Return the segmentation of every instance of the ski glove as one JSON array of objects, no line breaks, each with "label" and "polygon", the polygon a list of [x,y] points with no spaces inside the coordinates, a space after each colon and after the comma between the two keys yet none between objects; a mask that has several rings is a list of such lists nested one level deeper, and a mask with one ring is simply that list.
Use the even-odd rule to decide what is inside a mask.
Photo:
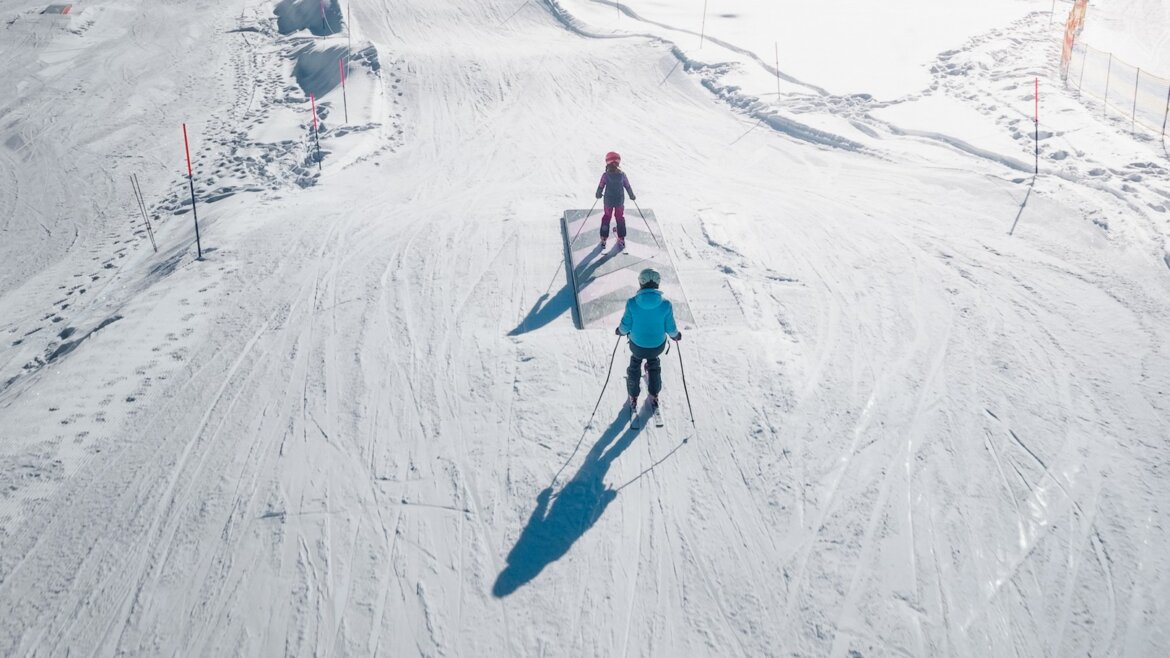
[{"label": "ski glove", "polygon": [[615,335],[616,335],[622,336],[627,335],[622,332],[620,327],[616,328],[615,329]]},{"label": "ski glove", "polygon": [[603,194],[601,190],[598,190],[595,195],[595,198],[600,199],[602,198]]},{"label": "ski glove", "polygon": [[682,339],[682,334],[680,330],[674,337],[672,337],[676,342],[680,342]]},{"label": "ski glove", "polygon": [[632,201],[636,200],[636,196],[632,193],[630,194],[630,198]]}]

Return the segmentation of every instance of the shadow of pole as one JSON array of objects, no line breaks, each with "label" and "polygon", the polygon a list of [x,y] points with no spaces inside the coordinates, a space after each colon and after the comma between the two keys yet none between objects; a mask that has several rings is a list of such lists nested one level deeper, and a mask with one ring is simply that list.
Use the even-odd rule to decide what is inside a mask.
[{"label": "shadow of pole", "polygon": [[541,491],[537,498],[537,506],[507,558],[507,566],[499,575],[492,589],[493,596],[500,598],[508,596],[524,585],[530,582],[547,566],[567,554],[572,545],[594,525],[617,495],[617,490],[605,487],[604,479],[611,465],[633,442],[641,430],[628,427],[629,411],[623,409],[591,449],[577,473],[562,488],[554,499],[551,486]]},{"label": "shadow of pole", "polygon": [[656,468],[670,459],[685,445],[689,443],[690,437],[685,438],[665,455],[653,463],[636,476],[616,488],[615,491],[618,492],[635,483],[656,469]]},{"label": "shadow of pole", "polygon": [[507,336],[518,336],[542,328],[567,311],[572,308],[572,292],[567,284],[550,299],[547,294],[540,297],[526,316],[515,328],[508,332]]},{"label": "shadow of pole", "polygon": [[1019,210],[1011,228],[1009,231],[1009,236],[1013,235],[1016,227],[1028,202],[1036,181],[1036,176],[1034,176],[1029,184],[1027,193],[1023,201],[1020,206]]},{"label": "shadow of pole", "polygon": [[[507,336],[518,336],[535,330],[544,327],[565,312],[573,308],[573,292],[571,288],[571,283],[567,283],[556,294],[550,298],[547,291],[538,299],[525,317],[515,328],[508,332]],[[582,276],[589,277],[605,259],[593,261],[603,252],[599,244],[593,250],[578,267],[578,281],[584,280]]]}]

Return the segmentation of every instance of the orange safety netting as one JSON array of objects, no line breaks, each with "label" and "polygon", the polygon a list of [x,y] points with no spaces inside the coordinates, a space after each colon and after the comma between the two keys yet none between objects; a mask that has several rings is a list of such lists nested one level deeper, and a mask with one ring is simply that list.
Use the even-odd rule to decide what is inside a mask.
[{"label": "orange safety netting", "polygon": [[1072,83],[1083,93],[1100,99],[1107,108],[1130,120],[1132,127],[1142,126],[1155,132],[1164,134],[1170,114],[1170,79],[1157,76],[1119,59],[1108,52],[1102,51],[1082,43],[1076,43],[1071,57],[1070,75]]},{"label": "orange safety netting", "polygon": [[1061,79],[1067,81],[1068,73],[1076,37],[1080,35],[1083,28],[1088,0],[1076,0],[1067,20],[1061,59]]}]

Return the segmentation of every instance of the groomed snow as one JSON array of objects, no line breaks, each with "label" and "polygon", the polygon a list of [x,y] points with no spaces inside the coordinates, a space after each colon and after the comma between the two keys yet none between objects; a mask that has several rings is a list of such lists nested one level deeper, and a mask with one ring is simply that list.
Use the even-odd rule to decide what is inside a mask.
[{"label": "groomed snow", "polygon": [[[308,0],[251,0],[228,6],[90,0],[71,18],[41,16],[42,3],[16,0],[0,13],[0,282],[0,655],[911,656],[1158,656],[1170,653],[1170,532],[1163,507],[1170,498],[1170,163],[1157,137],[1134,132],[1060,86],[1051,2],[1015,0],[972,6],[805,3],[785,21],[751,3],[713,3],[702,50],[693,34],[703,3],[608,3],[579,0],[360,0],[345,6]],[[696,324],[664,360],[664,428],[628,429],[623,414],[625,347],[608,328],[576,330],[558,220],[565,209],[588,208],[606,150],[619,150],[642,207],[653,209],[678,277]],[[197,260],[180,124],[190,131],[204,260]],[[127,179],[139,175],[160,252],[153,252]],[[1040,176],[1033,179],[1033,84],[1041,83]],[[849,60],[882,73],[865,76],[829,54],[866,46]],[[308,91],[318,93],[321,158],[317,156]],[[781,35],[780,94],[768,61]],[[335,54],[346,53],[347,97],[343,101]]]}]

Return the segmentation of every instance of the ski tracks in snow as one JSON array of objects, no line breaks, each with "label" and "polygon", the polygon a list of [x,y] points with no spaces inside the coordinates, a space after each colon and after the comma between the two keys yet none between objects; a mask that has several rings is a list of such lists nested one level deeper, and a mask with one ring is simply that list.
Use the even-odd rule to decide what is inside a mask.
[{"label": "ski tracks in snow", "polygon": [[[678,55],[657,41],[568,36],[554,17],[488,2],[444,3],[385,0],[353,7],[362,38],[399,63],[377,81],[390,129],[365,131],[337,175],[280,199],[238,194],[214,205],[250,218],[213,224],[219,248],[205,263],[166,259],[168,286],[131,293],[125,318],[88,339],[60,367],[69,375],[113,370],[151,405],[126,414],[122,436],[67,462],[39,505],[5,506],[22,531],[2,537],[0,646],[15,653],[100,647],[103,653],[284,653],[288,655],[1001,655],[1150,649],[1158,636],[1135,631],[1145,610],[1157,609],[1163,533],[1153,520],[1163,488],[1149,470],[1165,458],[1151,442],[1165,418],[1151,389],[1164,383],[1165,293],[1139,269],[1112,265],[1092,242],[1037,223],[1032,241],[1009,240],[986,215],[1017,210],[1001,180],[930,166],[899,169],[849,150],[806,149],[744,126],[713,103],[703,81],[672,74]],[[588,432],[578,454],[569,455],[600,384],[612,339],[573,329],[566,310],[533,330],[509,336],[561,256],[554,218],[590,190],[596,163],[599,139],[622,142],[637,190],[659,199],[666,242],[698,321],[683,343],[699,434],[691,434],[675,353],[664,358],[666,428]],[[27,386],[53,401],[73,390],[46,369]],[[623,395],[620,356],[597,425],[608,423]],[[152,323],[190,311],[193,330],[149,332]],[[249,34],[230,34],[247,72],[258,47]],[[238,87],[232,117],[257,112],[257,99]],[[127,365],[90,361],[100,348],[124,352]],[[560,489],[542,488],[567,458]],[[1036,213],[1061,213],[1041,199]],[[41,467],[58,457],[45,445]]]}]

